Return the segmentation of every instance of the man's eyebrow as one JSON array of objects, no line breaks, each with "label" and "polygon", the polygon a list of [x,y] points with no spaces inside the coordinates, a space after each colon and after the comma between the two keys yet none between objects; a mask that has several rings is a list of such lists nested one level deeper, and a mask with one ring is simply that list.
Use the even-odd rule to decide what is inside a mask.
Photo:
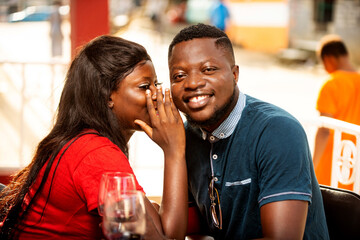
[{"label": "man's eyebrow", "polygon": [[174,66],[170,67],[170,70],[181,70],[184,68],[181,66]]}]

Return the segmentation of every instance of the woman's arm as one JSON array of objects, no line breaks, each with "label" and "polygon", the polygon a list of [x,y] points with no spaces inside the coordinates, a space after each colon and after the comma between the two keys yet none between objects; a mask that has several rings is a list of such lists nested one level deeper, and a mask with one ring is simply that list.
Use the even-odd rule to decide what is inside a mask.
[{"label": "woman's arm", "polygon": [[163,195],[158,218],[153,211],[156,211],[153,206],[149,207],[149,212],[152,216],[155,226],[161,225],[166,236],[170,238],[180,239],[184,239],[187,227],[188,203],[187,174],[185,156],[185,132],[182,120],[180,115],[173,103],[171,98],[169,89],[165,89],[165,99],[163,96],[161,86],[157,90],[156,108],[155,108],[149,89],[146,93],[148,111],[151,119],[151,126],[140,120],[135,120],[135,123],[139,125],[153,141],[157,143],[162,149],[164,153],[164,182]]}]

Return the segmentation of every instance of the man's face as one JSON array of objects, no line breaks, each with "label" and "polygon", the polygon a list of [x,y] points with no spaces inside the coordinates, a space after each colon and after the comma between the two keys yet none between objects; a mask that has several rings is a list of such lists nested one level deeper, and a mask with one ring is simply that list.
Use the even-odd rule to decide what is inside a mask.
[{"label": "man's face", "polygon": [[230,52],[222,47],[216,47],[215,43],[215,39],[207,38],[199,38],[176,44],[173,48],[172,53],[169,59],[169,67],[172,97],[175,104],[178,109],[185,114],[189,121],[197,124],[209,131],[215,130],[229,114],[235,105],[239,92],[236,84],[238,79],[238,66],[234,65],[234,61]]}]

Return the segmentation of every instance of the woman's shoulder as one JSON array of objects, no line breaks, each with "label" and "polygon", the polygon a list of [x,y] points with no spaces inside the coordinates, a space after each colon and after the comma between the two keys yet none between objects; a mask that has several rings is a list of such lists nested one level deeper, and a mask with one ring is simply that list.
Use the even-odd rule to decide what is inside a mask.
[{"label": "woman's shoulder", "polygon": [[128,165],[128,160],[125,154],[121,151],[119,147],[113,143],[107,138],[98,134],[97,132],[94,131],[90,132],[85,132],[88,134],[79,134],[74,142],[73,138],[71,145],[64,156],[65,160],[70,168],[74,171],[80,166],[90,166],[101,169],[102,168],[116,168],[117,165]]},{"label": "woman's shoulder", "polygon": [[76,146],[90,149],[105,146],[107,146],[118,147],[106,137],[102,136],[99,132],[95,131],[96,130],[87,129],[78,135],[69,142],[73,142],[73,145]]},{"label": "woman's shoulder", "polygon": [[89,155],[96,155],[100,154],[109,155],[119,155],[122,157],[126,158],[125,154],[121,151],[119,147],[106,137],[103,136],[94,130],[85,130],[69,142],[72,146],[68,149],[71,153],[81,159]]}]

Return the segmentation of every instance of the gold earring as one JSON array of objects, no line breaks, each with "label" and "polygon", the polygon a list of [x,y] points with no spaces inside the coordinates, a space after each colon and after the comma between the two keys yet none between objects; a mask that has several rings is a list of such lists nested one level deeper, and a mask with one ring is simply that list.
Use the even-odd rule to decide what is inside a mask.
[{"label": "gold earring", "polygon": [[110,101],[109,103],[108,101],[108,106],[111,110],[114,106],[114,102]]}]

